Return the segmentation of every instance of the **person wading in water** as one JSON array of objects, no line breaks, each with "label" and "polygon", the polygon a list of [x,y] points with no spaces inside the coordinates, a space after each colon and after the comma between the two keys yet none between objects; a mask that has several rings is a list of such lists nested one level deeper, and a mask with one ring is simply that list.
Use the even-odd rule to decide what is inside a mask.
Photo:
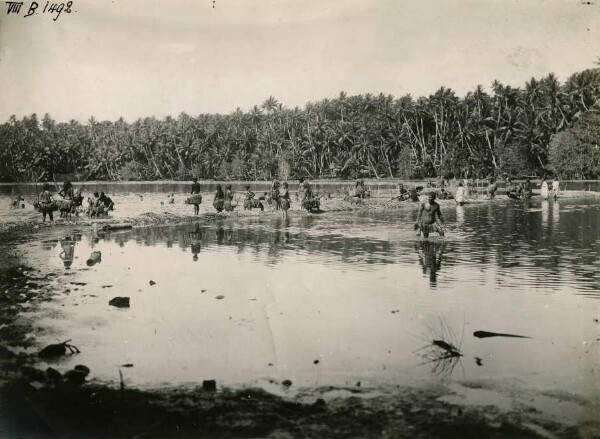
[{"label": "person wading in water", "polygon": [[197,178],[194,178],[191,190],[191,193],[193,197],[194,212],[196,216],[197,215],[199,214],[199,205],[201,201],[200,193],[201,189],[200,185]]},{"label": "person wading in water", "polygon": [[[421,203],[416,223],[414,228],[419,230],[419,235],[422,234],[424,238],[428,238],[430,232],[437,232],[440,236],[444,236],[444,231],[443,227],[444,221],[439,204],[435,201],[436,195],[433,191],[428,194],[428,202]],[[440,223],[435,220],[439,217]]]}]

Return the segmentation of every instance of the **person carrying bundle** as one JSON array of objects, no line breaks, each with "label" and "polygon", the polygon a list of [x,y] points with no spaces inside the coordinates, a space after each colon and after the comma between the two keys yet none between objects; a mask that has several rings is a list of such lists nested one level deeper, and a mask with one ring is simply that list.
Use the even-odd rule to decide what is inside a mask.
[{"label": "person carrying bundle", "polygon": [[224,206],[225,199],[225,195],[220,184],[216,185],[216,190],[213,202],[213,207],[218,211],[216,212],[220,212],[223,210]]},{"label": "person carrying bundle", "polygon": [[303,197],[301,201],[302,208],[310,212],[314,211],[318,211],[320,208],[320,203],[318,198],[314,197],[310,186],[308,182],[303,180],[302,183],[302,191]]},{"label": "person carrying bundle", "polygon": [[265,209],[262,203],[260,202],[260,198],[264,198],[264,196],[259,196],[259,198],[255,198],[256,196],[254,192],[250,190],[250,185],[245,186],[246,191],[244,195],[244,210],[250,210],[253,208],[260,208],[262,212]]},{"label": "person carrying bundle", "polygon": [[232,188],[231,184],[228,184],[225,191],[224,208],[225,211],[233,211],[234,207],[238,204],[234,201],[234,194],[235,194]]},{"label": "person carrying bundle", "polygon": [[284,182],[279,192],[279,198],[278,203],[283,213],[283,217],[287,219],[287,213],[290,207],[290,197],[288,187],[288,183]]},{"label": "person carrying bundle", "polygon": [[436,197],[435,191],[428,194],[428,201],[421,204],[415,226],[415,230],[419,231],[418,235],[422,235],[426,239],[431,232],[437,232],[440,236],[444,236],[444,221],[439,204],[435,201]]},{"label": "person carrying bundle", "polygon": [[44,183],[42,190],[42,192],[39,196],[38,203],[38,210],[42,213],[43,217],[43,223],[46,219],[46,215],[48,215],[50,221],[53,221],[53,211],[58,209],[50,192],[50,186],[48,183]]},{"label": "person carrying bundle", "polygon": [[200,206],[202,200],[202,196],[200,194],[201,188],[197,178],[196,177],[193,179],[193,183],[191,189],[191,194],[192,196],[188,198],[188,200],[189,204],[193,204],[194,206],[194,214],[197,215],[199,214],[199,204]]}]

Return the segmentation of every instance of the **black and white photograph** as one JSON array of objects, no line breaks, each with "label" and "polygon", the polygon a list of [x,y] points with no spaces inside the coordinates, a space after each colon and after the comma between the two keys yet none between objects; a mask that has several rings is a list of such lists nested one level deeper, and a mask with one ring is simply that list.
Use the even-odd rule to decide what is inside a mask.
[{"label": "black and white photograph", "polygon": [[0,6],[0,439],[243,438],[600,439],[600,0],[1,0]]}]

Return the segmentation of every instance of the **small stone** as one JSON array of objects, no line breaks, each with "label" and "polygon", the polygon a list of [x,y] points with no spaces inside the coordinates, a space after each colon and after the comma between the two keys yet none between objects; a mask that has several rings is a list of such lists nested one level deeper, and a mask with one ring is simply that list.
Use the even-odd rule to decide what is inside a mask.
[{"label": "small stone", "polygon": [[206,391],[216,391],[216,381],[214,380],[204,380],[202,384],[203,389]]},{"label": "small stone", "polygon": [[319,360],[317,359],[318,360],[314,360],[313,364],[317,365],[318,363],[319,365]]},{"label": "small stone", "polygon": [[152,286],[156,284],[156,282],[152,280],[150,280],[149,283],[150,286]]},{"label": "small stone", "polygon": [[74,368],[74,370],[79,371],[86,374],[86,376],[90,373],[90,369],[87,366],[83,365],[76,365]]},{"label": "small stone", "polygon": [[51,382],[60,382],[62,379],[62,374],[58,371],[52,367],[48,367],[46,370],[46,376],[48,381]]},{"label": "small stone", "polygon": [[69,381],[76,384],[80,384],[86,381],[85,380],[85,379],[88,374],[81,370],[74,369],[65,373],[64,377]]},{"label": "small stone", "polygon": [[222,295],[218,295],[214,297],[216,298],[214,299],[220,300],[225,298],[226,297]]},{"label": "small stone", "polygon": [[283,381],[282,382],[281,384],[286,387],[290,387],[292,385],[292,381],[288,379],[287,379]]},{"label": "small stone", "polygon": [[109,305],[121,308],[126,308],[130,307],[130,298],[128,297],[115,297],[109,301]]}]

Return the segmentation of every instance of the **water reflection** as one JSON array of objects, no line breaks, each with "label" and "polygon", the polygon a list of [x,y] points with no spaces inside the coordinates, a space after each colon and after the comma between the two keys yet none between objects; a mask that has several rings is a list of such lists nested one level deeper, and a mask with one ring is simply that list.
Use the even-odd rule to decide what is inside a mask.
[{"label": "water reflection", "polygon": [[198,262],[198,255],[201,250],[202,232],[200,228],[200,224],[196,223],[194,227],[194,231],[188,233],[191,240],[191,251],[193,255],[192,259],[194,262]]},{"label": "water reflection", "polygon": [[542,210],[542,228],[546,230],[548,226],[549,210],[549,204],[548,200],[542,200],[541,208]]},{"label": "water reflection", "polygon": [[424,275],[428,275],[430,286],[435,287],[437,286],[437,273],[441,268],[442,258],[446,245],[444,241],[439,242],[437,241],[430,241],[425,240],[415,243],[414,247],[417,252],[419,261]]},{"label": "water reflection", "polygon": [[[594,269],[600,261],[594,244],[600,237],[600,210],[597,205],[589,203],[562,206],[557,202],[543,203],[540,208],[526,208],[523,202],[504,206],[487,204],[448,209],[444,213],[451,227],[449,235],[445,241],[417,241],[410,230],[410,222],[396,212],[381,212],[352,215],[309,216],[298,218],[258,218],[239,225],[232,218],[210,226],[199,223],[186,225],[136,229],[105,234],[92,240],[92,246],[100,240],[115,241],[122,247],[130,241],[147,246],[166,245],[186,251],[191,247],[193,261],[197,261],[200,248],[208,250],[216,244],[238,253],[250,252],[269,265],[278,265],[285,256],[312,255],[327,256],[324,263],[336,266],[351,264],[358,269],[370,270],[382,265],[418,263],[430,286],[462,282],[456,271],[472,267],[481,272],[490,270],[499,286],[527,288],[529,284],[555,289],[570,283],[580,288],[598,290],[600,280]],[[441,277],[442,257],[444,266],[450,268]],[[311,257],[308,263],[322,263]]]}]

